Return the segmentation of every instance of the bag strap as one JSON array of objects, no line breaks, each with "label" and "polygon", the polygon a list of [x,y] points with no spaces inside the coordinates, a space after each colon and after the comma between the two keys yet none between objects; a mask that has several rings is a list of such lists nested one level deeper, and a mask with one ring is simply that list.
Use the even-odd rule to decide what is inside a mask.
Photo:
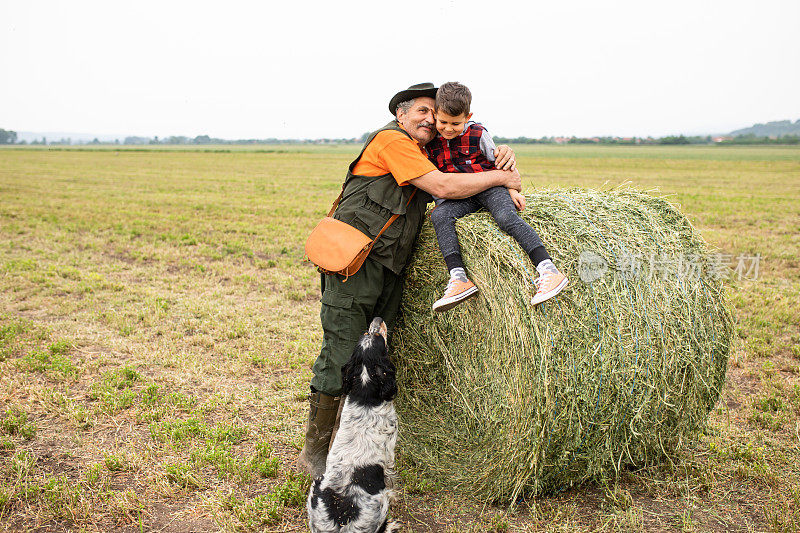
[{"label": "bag strap", "polygon": [[[393,214],[380,231],[375,238],[371,244],[370,248],[371,250],[372,246],[386,229],[399,217],[399,214]],[[417,191],[416,187],[412,192],[406,205],[407,206],[409,205],[414,196]]]},{"label": "bag strap", "polygon": [[336,209],[343,196],[344,190],[346,183],[342,185],[342,190],[337,198],[334,202],[327,216],[330,217],[332,216]]}]

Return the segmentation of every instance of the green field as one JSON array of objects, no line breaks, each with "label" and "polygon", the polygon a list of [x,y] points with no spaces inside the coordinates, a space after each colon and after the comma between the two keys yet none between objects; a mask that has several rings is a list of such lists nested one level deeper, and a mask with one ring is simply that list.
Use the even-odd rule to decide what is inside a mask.
[{"label": "green field", "polygon": [[[295,459],[302,441],[310,369],[320,345],[318,273],[303,258],[304,239],[337,195],[346,168],[358,146],[302,146],[208,147],[193,151],[174,149],[0,149],[0,530],[169,531],[306,531],[304,505],[307,479],[296,473]],[[800,531],[800,162],[800,147],[618,147],[529,145],[516,147],[526,188],[631,186],[664,195],[680,206],[704,237],[736,266],[737,257],[760,257],[758,280],[732,279],[728,288],[736,319],[736,336],[725,392],[704,433],[671,452],[669,462],[506,508],[464,500],[401,467],[400,498],[393,512],[409,531]]]}]

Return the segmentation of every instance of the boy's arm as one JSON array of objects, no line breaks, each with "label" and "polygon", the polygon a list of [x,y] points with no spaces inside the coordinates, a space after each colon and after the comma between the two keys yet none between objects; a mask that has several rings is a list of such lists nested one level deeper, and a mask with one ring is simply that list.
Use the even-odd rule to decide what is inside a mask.
[{"label": "boy's arm", "polygon": [[494,163],[496,159],[495,153],[496,147],[494,142],[487,129],[483,129],[479,144],[480,149],[483,154],[490,162]]},{"label": "boy's arm", "polygon": [[520,191],[522,186],[519,172],[514,169],[509,171],[503,170],[494,170],[472,173],[444,173],[437,170],[429,172],[410,181],[410,183],[436,197],[450,199],[458,199],[467,198],[494,186],[501,186]]},{"label": "boy's arm", "polygon": [[495,167],[499,169],[508,170],[514,169],[516,165],[516,160],[514,152],[509,146],[505,145],[496,146],[489,132],[484,127],[481,137],[479,145],[482,153],[490,162],[495,163]]}]

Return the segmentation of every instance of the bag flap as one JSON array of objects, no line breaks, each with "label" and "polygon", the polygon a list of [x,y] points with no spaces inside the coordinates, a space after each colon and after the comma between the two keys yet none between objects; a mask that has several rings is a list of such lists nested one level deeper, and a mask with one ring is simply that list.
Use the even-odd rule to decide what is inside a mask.
[{"label": "bag flap", "polygon": [[314,229],[306,242],[305,249],[306,256],[315,264],[325,270],[336,272],[342,270],[348,266],[364,248],[373,241],[368,236],[350,225],[330,217],[324,217]]}]

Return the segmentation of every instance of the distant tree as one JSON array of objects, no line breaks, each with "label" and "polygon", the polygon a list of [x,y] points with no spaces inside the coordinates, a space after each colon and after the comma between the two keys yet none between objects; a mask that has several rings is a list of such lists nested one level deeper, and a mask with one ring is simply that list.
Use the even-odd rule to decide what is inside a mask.
[{"label": "distant tree", "polygon": [[668,145],[679,145],[688,144],[691,142],[683,134],[678,136],[666,136],[659,139],[659,144]]},{"label": "distant tree", "polygon": [[14,144],[17,139],[17,133],[14,131],[8,131],[0,128],[0,144]]},{"label": "distant tree", "polygon": [[201,136],[196,136],[193,141],[194,144],[211,144],[211,138],[207,135],[199,135]]},{"label": "distant tree", "polygon": [[100,142],[98,139],[98,138],[94,138],[91,142],[90,144],[96,145],[101,143]]},{"label": "distant tree", "polygon": [[800,144],[800,136],[796,135],[791,135],[775,136],[771,137],[767,136],[758,136],[752,133],[747,133],[749,134],[737,135],[731,140],[722,141],[720,144],[752,145],[761,144],[772,144],[793,145]]}]

